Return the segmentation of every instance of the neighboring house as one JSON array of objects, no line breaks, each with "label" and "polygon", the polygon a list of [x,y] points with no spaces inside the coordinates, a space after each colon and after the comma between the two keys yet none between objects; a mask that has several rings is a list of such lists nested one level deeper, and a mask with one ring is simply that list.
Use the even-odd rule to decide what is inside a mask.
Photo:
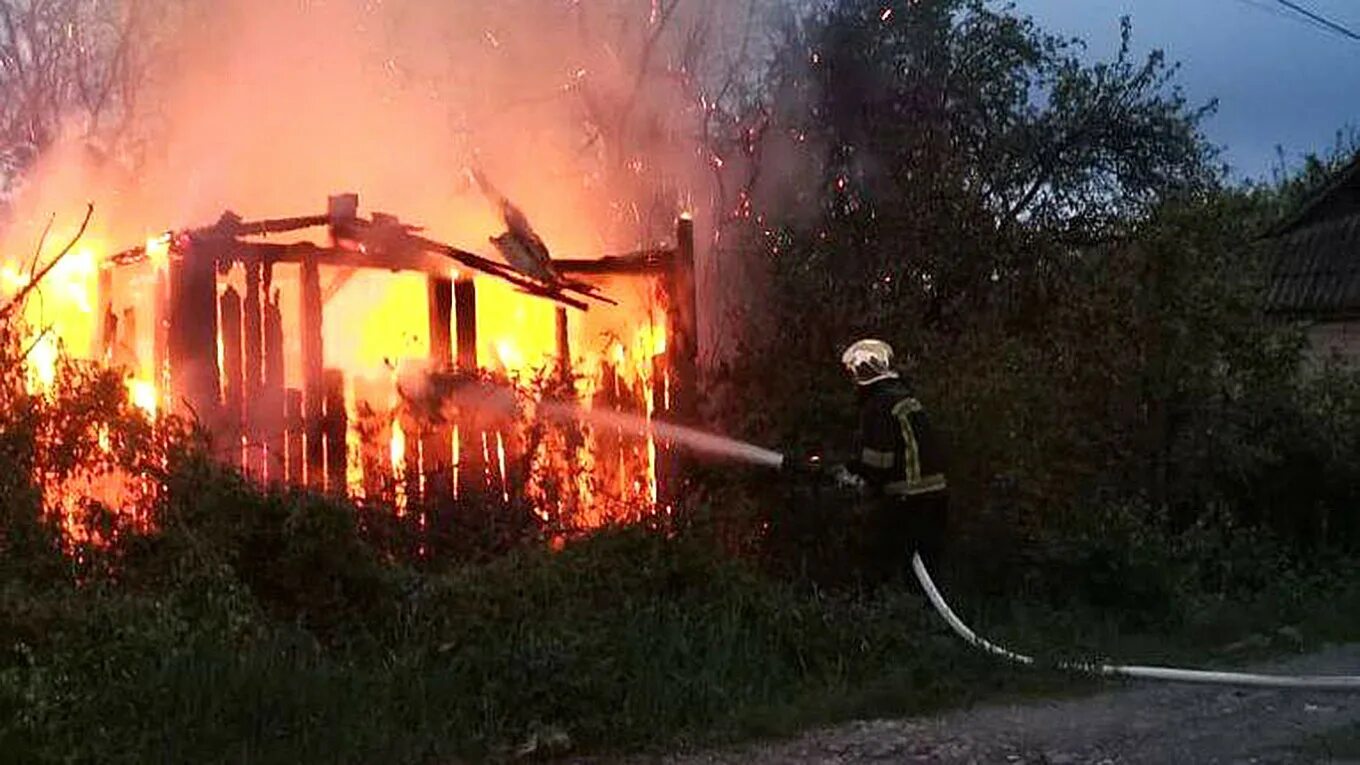
[{"label": "neighboring house", "polygon": [[1264,243],[1273,252],[1274,263],[1267,293],[1267,311],[1279,318],[1301,322],[1305,326],[1312,357],[1321,358],[1337,354],[1352,362],[1360,363],[1360,155],[1348,165],[1329,184],[1299,211],[1268,234]]}]

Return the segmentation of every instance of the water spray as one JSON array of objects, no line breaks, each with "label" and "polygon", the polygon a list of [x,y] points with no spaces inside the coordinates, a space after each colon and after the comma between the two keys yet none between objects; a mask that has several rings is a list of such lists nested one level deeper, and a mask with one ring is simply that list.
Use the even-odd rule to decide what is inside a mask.
[{"label": "water spray", "polygon": [[683,445],[697,452],[712,456],[774,468],[781,468],[786,462],[785,455],[750,443],[716,434],[641,416],[606,410],[586,409],[578,405],[564,402],[541,402],[536,410],[551,419],[587,422],[594,425],[618,429],[640,437],[650,434],[661,439]]},{"label": "water spray", "polygon": [[[819,457],[795,458],[747,442],[692,428],[641,416],[612,411],[589,409],[573,402],[539,401],[535,407],[536,414],[553,420],[579,422],[623,431],[639,437],[655,436],[714,457],[809,475],[819,475],[824,469]],[[1188,683],[1282,689],[1301,689],[1352,692],[1360,691],[1360,676],[1276,675],[1060,660],[1052,666],[1069,672],[1106,677]],[[405,387],[410,393],[432,394],[444,405],[451,405],[496,417],[512,417],[516,406],[513,390],[483,381],[454,380],[452,385],[433,385],[423,374],[407,377]],[[933,607],[955,634],[972,646],[1015,663],[1031,667],[1039,664],[1033,657],[1015,652],[978,636],[952,610],[936,586],[918,553],[913,554],[910,565]]]},{"label": "water spray", "polygon": [[[787,459],[785,455],[744,441],[644,416],[608,410],[588,408],[577,402],[545,399],[533,403],[533,416],[561,422],[578,422],[617,430],[642,438],[650,436],[687,447],[695,452],[719,458],[778,469],[790,466],[798,461]],[[404,401],[428,416],[455,416],[460,412],[468,412],[497,421],[510,421],[516,416],[519,405],[513,388],[494,382],[464,375],[435,373],[423,365],[410,363],[399,370],[397,387]]]}]

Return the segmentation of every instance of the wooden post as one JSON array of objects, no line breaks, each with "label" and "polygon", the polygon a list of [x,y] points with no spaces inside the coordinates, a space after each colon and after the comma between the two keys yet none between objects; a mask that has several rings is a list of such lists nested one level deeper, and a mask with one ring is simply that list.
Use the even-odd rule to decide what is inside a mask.
[{"label": "wooden post", "polygon": [[695,283],[695,252],[693,220],[687,215],[680,218],[677,228],[677,254],[667,283],[667,320],[668,330],[667,347],[672,379],[671,406],[673,418],[681,422],[692,423],[697,416],[698,374],[698,324]]},{"label": "wooden post", "polygon": [[303,400],[303,392],[297,389],[286,389],[285,394],[286,469],[287,482],[300,486],[306,482],[304,441],[306,431],[304,419]]},{"label": "wooden post", "polygon": [[391,443],[392,435],[390,402],[393,394],[391,380],[384,378],[355,377],[354,381],[356,413],[360,439],[360,457],[363,474],[365,499],[391,501],[394,489],[391,459]]},{"label": "wooden post", "polygon": [[573,382],[573,368],[570,345],[568,315],[565,308],[560,307],[556,309],[556,348],[558,359],[558,369],[561,380],[564,386],[571,386]]},{"label": "wooden post", "polygon": [[423,504],[424,498],[421,491],[422,476],[421,446],[423,438],[423,428],[409,413],[409,408],[403,408],[399,414],[405,438],[404,471],[404,486],[408,512],[414,511]]},{"label": "wooden post", "polygon": [[[674,447],[660,437],[653,436],[655,459],[654,467],[657,486],[657,507],[662,508],[670,508],[674,506],[674,497],[678,478]],[[669,408],[669,373],[666,354],[655,354],[652,359],[652,370],[651,409],[653,419],[671,420]]]},{"label": "wooden post", "polygon": [[[435,371],[444,372],[453,367],[453,323],[454,289],[452,280],[432,277],[428,282],[428,312],[430,345],[429,356]],[[436,413],[433,422],[425,423],[421,442],[422,466],[426,483],[426,494],[432,496],[447,494],[452,491],[452,426],[444,421],[440,413]]]},{"label": "wooden post", "polygon": [[216,280],[216,257],[224,250],[225,242],[211,237],[195,238],[191,247],[178,260],[172,258],[170,324],[168,332],[168,349],[175,403],[184,402],[199,420],[211,429],[218,428],[221,391],[217,352],[218,326]]},{"label": "wooden post", "polygon": [[114,362],[114,352],[118,339],[118,319],[113,307],[113,270],[109,267],[100,267],[98,274],[98,282],[97,293],[99,322],[95,336],[94,357],[105,364]]},{"label": "wooden post", "polygon": [[428,317],[430,337],[430,360],[441,370],[451,365],[453,360],[453,340],[452,336],[453,324],[454,289],[452,280],[432,277],[428,279]]},{"label": "wooden post", "polygon": [[[695,278],[695,249],[693,219],[683,214],[677,224],[677,250],[671,269],[664,279],[667,314],[666,374],[658,378],[657,389],[669,395],[665,407],[656,406],[656,411],[665,410],[667,419],[684,424],[694,424],[698,417],[698,323]],[[675,447],[668,448],[662,460],[662,449],[658,443],[657,479],[658,483],[658,504],[662,507],[672,507],[675,497],[682,493],[681,483],[685,467],[683,457]]]},{"label": "wooden post", "polygon": [[476,307],[476,289],[474,280],[470,277],[458,277],[454,287],[454,296],[455,324],[457,340],[457,368],[464,371],[472,371],[478,368],[477,349],[477,341],[478,337]]},{"label": "wooden post", "polygon": [[[470,277],[460,276],[454,284],[454,301],[457,361],[457,367],[460,371],[472,373],[478,369],[477,346],[478,333],[476,310],[476,289],[474,280]],[[457,473],[455,480],[461,495],[481,493],[485,487],[485,476],[486,463],[483,457],[482,432],[474,426],[473,421],[465,418],[458,423],[458,464],[454,467]]]},{"label": "wooden post", "polygon": [[[623,482],[622,462],[622,433],[618,428],[601,425],[595,427],[596,458],[595,467],[599,482],[606,494],[616,498],[623,498],[626,494]],[[619,380],[615,365],[606,362],[601,365],[601,373],[598,388],[592,400],[592,408],[604,410],[617,410],[619,395]]]},{"label": "wooden post", "polygon": [[[133,306],[124,309],[121,321],[111,315],[110,320],[114,322],[114,343],[112,349],[112,362],[114,366],[132,371],[136,373],[140,373],[140,361],[137,348],[138,335],[137,334],[138,326],[136,310]],[[152,381],[159,385],[159,381]]]},{"label": "wooden post", "polygon": [[224,395],[223,420],[220,432],[224,440],[223,453],[233,466],[240,468],[242,464],[241,433],[244,397],[243,392],[241,299],[233,287],[228,287],[220,298],[221,330],[221,340],[223,352],[223,385]]},{"label": "wooden post", "polygon": [[307,483],[315,488],[323,488],[325,454],[322,421],[324,413],[324,359],[322,297],[318,264],[314,258],[306,258],[301,265],[301,317],[304,412],[306,443]]},{"label": "wooden post", "polygon": [[348,419],[345,402],[345,388],[344,373],[340,370],[325,370],[324,375],[324,400],[325,410],[324,417],[326,473],[326,490],[333,494],[345,494],[347,487],[347,448],[346,439],[348,428]]},{"label": "wooden post", "polygon": [[276,291],[266,307],[264,315],[264,387],[259,424],[267,445],[269,457],[267,469],[270,480],[283,482],[287,479],[286,437],[285,368],[283,331],[278,291]]},{"label": "wooden post", "polygon": [[155,294],[152,307],[153,337],[153,380],[162,401],[168,400],[167,376],[169,357],[168,345],[169,341],[170,312],[169,293],[169,276],[166,268],[157,268],[155,272]]},{"label": "wooden post", "polygon": [[244,385],[243,431],[247,441],[246,458],[246,469],[248,474],[263,478],[265,472],[264,457],[265,437],[263,428],[264,420],[263,374],[264,363],[261,297],[261,264],[258,259],[250,258],[245,261],[245,290],[242,316],[244,364],[243,369]]}]

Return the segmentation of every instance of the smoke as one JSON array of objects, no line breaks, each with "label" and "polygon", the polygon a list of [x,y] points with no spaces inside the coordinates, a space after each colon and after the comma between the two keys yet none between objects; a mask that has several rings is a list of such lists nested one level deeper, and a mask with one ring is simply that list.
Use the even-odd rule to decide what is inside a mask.
[{"label": "smoke", "polygon": [[[210,224],[228,208],[246,218],[320,213],[330,193],[357,191],[364,210],[390,212],[427,227],[430,236],[491,256],[488,239],[502,230],[496,212],[469,182],[465,168],[477,164],[527,214],[556,257],[592,257],[670,241],[677,211],[696,212],[701,301],[732,299],[708,248],[718,193],[706,141],[711,108],[720,93],[737,98],[750,70],[767,0],[463,0],[459,2],[400,0],[142,0],[145,37],[132,43],[146,63],[128,124],[102,159],[91,154],[77,123],[31,167],[0,240],[0,259],[31,248],[50,215],[73,219],[92,200],[98,210],[89,241],[103,250],[122,249],[171,228]],[[327,354],[339,367],[375,369],[391,351],[385,338],[400,333],[411,348],[424,345],[418,281],[366,275],[353,279],[336,298],[342,311],[328,311]],[[504,323],[548,327],[525,354],[536,356],[552,348],[551,306],[507,308]],[[588,348],[617,327],[573,328],[575,347]],[[411,321],[386,322],[379,339],[365,317],[404,311]],[[632,304],[652,300],[646,293],[621,296]],[[716,301],[705,316],[725,314]],[[725,331],[706,322],[706,336]],[[500,352],[488,338],[487,353]]]}]

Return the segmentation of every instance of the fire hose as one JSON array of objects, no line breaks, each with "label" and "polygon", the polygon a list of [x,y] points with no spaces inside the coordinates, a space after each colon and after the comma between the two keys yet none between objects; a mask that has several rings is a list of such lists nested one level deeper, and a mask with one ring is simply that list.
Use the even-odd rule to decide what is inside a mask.
[{"label": "fire hose", "polygon": [[[1054,666],[1064,670],[1099,676],[1187,683],[1281,689],[1298,689],[1360,692],[1360,676],[1292,675],[1277,675],[1175,668],[1171,667],[1103,664],[1091,662],[1058,661]],[[955,614],[936,587],[919,554],[913,553],[911,563],[913,571],[934,608],[957,635],[970,645],[1022,665],[1033,666],[1038,664],[1033,657],[1020,654],[980,637]]]},{"label": "fire hose", "polygon": [[[1056,661],[1051,666],[1065,671],[1104,677],[1200,684],[1279,689],[1299,689],[1348,692],[1360,692],[1360,675],[1279,675],[1135,665],[1119,665],[1080,661]],[[918,553],[912,553],[911,563],[913,571],[933,607],[955,634],[972,646],[1015,663],[1027,666],[1040,665],[1033,657],[1018,653],[979,636],[955,614],[938,589]],[[781,467],[792,472],[823,477],[834,470],[818,457],[784,457]]]}]

